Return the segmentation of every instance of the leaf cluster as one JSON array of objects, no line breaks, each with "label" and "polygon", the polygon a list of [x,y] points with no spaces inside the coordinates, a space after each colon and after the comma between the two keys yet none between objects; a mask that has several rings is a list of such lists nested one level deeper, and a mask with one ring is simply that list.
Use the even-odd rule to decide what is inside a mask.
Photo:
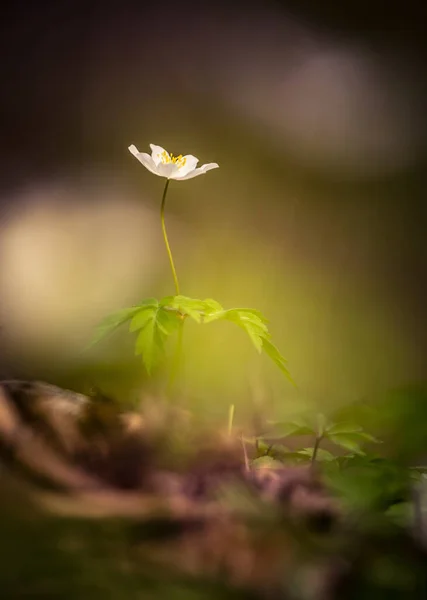
[{"label": "leaf cluster", "polygon": [[221,320],[230,321],[245,331],[258,353],[264,352],[293,384],[294,383],[286,366],[287,361],[272,341],[267,325],[268,321],[258,310],[246,308],[225,309],[216,301],[212,299],[200,300],[181,295],[164,297],[160,301],[154,298],[148,298],[136,306],[118,311],[106,317],[98,326],[90,345],[94,345],[125,323],[129,321],[129,331],[137,334],[135,346],[135,355],[141,355],[148,374],[165,358],[166,340],[181,327],[186,319],[192,320],[199,324],[206,324]]},{"label": "leaf cluster", "polygon": [[284,453],[287,459],[315,460],[330,462],[340,458],[332,453],[319,447],[322,440],[326,440],[347,451],[347,457],[356,455],[363,456],[366,452],[361,448],[367,443],[379,443],[379,441],[356,423],[343,421],[334,423],[330,421],[323,415],[318,415],[316,419],[298,417],[289,421],[273,423],[271,431],[260,436],[260,440],[265,443],[289,437],[300,436],[310,436],[315,440],[316,452],[313,447],[304,448],[295,452],[291,451]]}]

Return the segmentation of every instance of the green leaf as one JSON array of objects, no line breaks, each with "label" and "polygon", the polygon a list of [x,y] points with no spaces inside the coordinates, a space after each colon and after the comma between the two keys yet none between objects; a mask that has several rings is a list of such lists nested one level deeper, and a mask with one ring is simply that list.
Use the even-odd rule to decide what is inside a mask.
[{"label": "green leaf", "polygon": [[286,366],[287,360],[282,356],[277,347],[272,344],[268,339],[264,338],[263,341],[263,349],[266,353],[273,361],[285,375],[290,382],[296,387],[296,384],[292,378]]},{"label": "green leaf", "polygon": [[251,464],[255,468],[266,468],[279,469],[283,468],[283,462],[279,461],[268,455],[265,455],[252,460]]},{"label": "green leaf", "polygon": [[357,454],[365,454],[361,449],[360,445],[363,441],[363,440],[358,433],[338,433],[336,434],[328,434],[328,439],[337,445],[348,450]]},{"label": "green leaf", "polygon": [[230,309],[232,310],[225,311],[224,318],[235,323],[240,327],[245,330],[253,343],[257,351],[261,353],[263,346],[263,338],[269,334],[266,326],[262,320],[255,314],[248,310]]},{"label": "green leaf", "polygon": [[242,314],[246,314],[250,317],[252,316],[261,321],[264,323],[268,323],[268,319],[266,319],[264,315],[259,311],[255,309],[247,308],[238,308],[236,309],[232,309],[230,310],[235,310]]},{"label": "green leaf", "polygon": [[213,299],[205,299],[204,301],[203,299],[204,306],[204,310],[205,314],[210,314],[223,311],[223,308],[220,303]]},{"label": "green leaf", "polygon": [[282,444],[274,444],[271,448],[271,445],[266,444],[266,446],[271,449],[270,450],[269,454],[275,457],[280,457],[292,451],[288,448],[288,447]]},{"label": "green leaf", "polygon": [[426,471],[425,467],[409,467],[409,478],[418,482],[423,482],[427,479]]},{"label": "green leaf", "polygon": [[173,309],[195,320],[197,323],[201,323],[204,319],[206,315],[209,315],[215,312],[221,312],[223,309],[219,303],[212,299],[201,300],[188,297],[181,295],[176,295],[178,296],[164,298],[160,303],[161,306]]},{"label": "green leaf", "polygon": [[134,332],[144,327],[150,319],[152,314],[152,311],[157,309],[159,304],[156,299],[149,299],[140,306],[139,310],[133,317],[130,324],[129,329],[130,332]]},{"label": "green leaf", "polygon": [[363,454],[363,452],[361,452],[360,445],[367,442],[376,443],[381,443],[381,442],[368,433],[361,431],[346,432],[342,432],[332,433],[329,431],[326,435],[327,438],[334,443],[356,453]]},{"label": "green leaf", "polygon": [[170,306],[173,304],[175,296],[166,296],[159,301],[159,306],[165,307]]},{"label": "green leaf", "polygon": [[284,456],[280,459],[282,460],[284,464],[298,464],[307,462],[310,460],[308,456],[300,453],[301,452],[295,451],[290,451],[283,455]]},{"label": "green leaf", "polygon": [[270,445],[262,440],[258,440],[256,445],[257,451],[257,457],[265,456],[266,455],[270,455]]},{"label": "green leaf", "polygon": [[370,434],[362,431],[363,432],[359,432],[355,435],[358,435],[363,441],[381,444],[382,442],[383,441],[379,440]]},{"label": "green leaf", "polygon": [[103,339],[124,323],[129,320],[140,310],[140,305],[128,308],[122,309],[105,317],[97,326],[93,337],[87,348],[91,347]]},{"label": "green leaf", "polygon": [[368,510],[373,508],[382,494],[381,483],[376,473],[367,468],[348,468],[328,473],[327,482],[328,487],[334,494],[338,495],[345,506],[351,509],[358,510]]},{"label": "green leaf", "polygon": [[311,427],[307,425],[303,419],[299,419],[294,421],[284,422],[280,422],[274,423],[274,427],[272,432],[263,435],[262,438],[266,440],[271,439],[276,439],[282,437],[296,436],[307,435],[316,435],[315,431]]},{"label": "green leaf", "polygon": [[178,314],[168,311],[164,307],[156,306],[158,307],[151,306],[146,308],[144,315],[144,322],[136,341],[135,352],[136,356],[142,354],[144,364],[148,373],[150,374],[154,366],[158,364],[165,354],[165,342],[168,336],[172,334],[178,328],[181,321]]},{"label": "green leaf", "polygon": [[171,304],[172,307],[177,309],[182,313],[188,316],[194,320],[198,323],[201,323],[202,317],[202,313],[204,309],[204,303],[200,300],[191,298],[179,295],[180,296],[175,296]]},{"label": "green leaf", "polygon": [[414,506],[412,502],[402,502],[391,505],[385,513],[388,518],[392,521],[398,525],[402,527],[408,527],[414,522],[415,514]]},{"label": "green leaf", "polygon": [[212,311],[208,313],[205,314],[203,318],[203,323],[207,324],[217,320],[224,319],[226,311],[224,310],[218,310],[216,311]]},{"label": "green leaf", "polygon": [[[320,462],[324,461],[328,462],[337,460],[333,454],[328,451],[318,447],[315,460]],[[314,448],[305,448],[295,453],[302,456],[306,456],[312,459],[314,451]]]},{"label": "green leaf", "polygon": [[267,320],[259,310],[247,308],[237,308],[225,310],[215,305],[212,307],[217,309],[209,314],[205,314],[203,321],[209,323],[221,319],[228,320],[235,323],[245,331],[251,340],[259,354],[264,350],[267,354],[285,375],[294,386],[295,384],[286,366],[287,361],[277,348],[271,341],[271,336],[267,327]]},{"label": "green leaf", "polygon": [[340,422],[331,425],[326,428],[325,435],[330,433],[330,434],[353,433],[357,433],[362,431],[362,427],[356,423],[346,422]]},{"label": "green leaf", "polygon": [[[296,385],[286,367],[287,360],[280,354],[278,349],[272,344],[267,326],[267,320],[259,310],[247,308],[235,308],[226,310],[216,301],[212,299],[200,300],[180,295],[164,297],[160,302],[159,306],[165,309],[174,310],[182,314],[191,318],[198,323],[210,323],[217,320],[228,320],[235,323],[245,331],[251,340],[257,351],[261,353],[263,349],[267,354],[286,376],[291,383]],[[144,323],[146,317],[140,315],[139,319]]]},{"label": "green leaf", "polygon": [[265,323],[266,321],[259,311],[252,309],[239,308],[224,310],[221,307],[221,310],[214,310],[210,314],[206,314],[204,318],[204,323],[209,323],[221,319],[228,320],[235,323],[247,333],[258,352],[261,352],[263,347],[263,339],[269,337],[268,329]]}]

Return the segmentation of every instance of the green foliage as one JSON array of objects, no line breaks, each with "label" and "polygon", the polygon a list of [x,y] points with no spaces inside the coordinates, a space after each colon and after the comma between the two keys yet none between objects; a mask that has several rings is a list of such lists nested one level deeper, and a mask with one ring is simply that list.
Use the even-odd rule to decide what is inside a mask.
[{"label": "green foliage", "polygon": [[89,345],[88,348],[93,346],[106,337],[120,326],[130,319],[140,310],[141,306],[136,306],[130,308],[122,309],[109,315],[103,319],[97,327]]},{"label": "green foliage", "polygon": [[393,505],[398,504],[410,497],[412,485],[409,469],[403,467],[388,459],[373,457],[369,455],[357,455],[348,458],[339,470],[327,472],[327,480],[329,488],[339,495],[348,508],[360,510],[388,511]]},{"label": "green foliage", "polygon": [[361,426],[355,423],[347,422],[341,422],[337,423],[334,423],[327,426],[327,432],[329,435],[342,434],[349,434],[361,432],[363,429]]},{"label": "green foliage", "polygon": [[277,469],[283,467],[283,463],[269,455],[265,455],[260,457],[255,458],[250,464],[255,468],[270,468]]},{"label": "green foliage", "polygon": [[314,429],[302,419],[296,419],[286,422],[280,422],[274,423],[272,431],[265,434],[261,438],[265,440],[281,438],[293,436],[310,435],[315,435]]},{"label": "green foliage", "polygon": [[[337,457],[336,457],[330,452],[319,447],[316,452],[315,459],[321,462],[325,461],[329,462],[331,461],[335,461]],[[314,453],[314,448],[305,448],[295,453],[295,455],[303,458],[307,457],[312,461]]]},{"label": "green foliage", "polygon": [[338,423],[332,423],[327,426],[323,435],[323,437],[329,440],[335,444],[345,449],[357,454],[363,454],[361,447],[365,442],[380,443],[377,439],[363,430],[362,427],[355,423],[347,422],[340,422]]},{"label": "green foliage", "polygon": [[354,453],[363,454],[361,446],[365,441],[377,441],[371,436],[362,432],[358,433],[346,433],[325,435],[324,437],[339,446]]},{"label": "green foliage", "polygon": [[160,305],[172,310],[178,311],[184,318],[189,317],[199,324],[203,322],[209,315],[223,311],[222,307],[219,303],[212,299],[208,299],[202,300],[190,298],[182,295],[178,295],[174,296],[169,296],[164,298],[160,301]]},{"label": "green foliage", "polygon": [[142,355],[143,360],[148,373],[150,374],[153,367],[162,360],[165,353],[165,343],[167,338],[176,331],[180,323],[180,318],[178,314],[169,311],[164,307],[157,305],[143,310],[142,313],[137,313],[133,318],[130,327],[130,331],[140,330],[135,345],[135,355]]},{"label": "green foliage", "polygon": [[159,301],[154,298],[147,299],[137,306],[121,310],[105,318],[98,327],[90,345],[94,345],[127,321],[130,321],[129,332],[139,331],[135,348],[136,355],[141,355],[148,373],[164,358],[166,339],[175,332],[185,319],[190,318],[198,324],[205,324],[220,320],[226,320],[234,323],[246,332],[258,352],[264,351],[293,384],[294,383],[285,365],[287,361],[271,341],[271,336],[268,330],[266,318],[256,309],[238,308],[225,310],[218,302],[212,299],[199,300],[180,295],[164,297]]},{"label": "green foliage", "polygon": [[130,321],[129,332],[139,332],[135,343],[135,355],[142,355],[143,361],[147,371],[150,375],[154,366],[158,364],[165,354],[165,343],[167,338],[177,330],[181,319],[178,312],[169,310],[154,298],[148,298],[137,306],[119,311],[109,316],[101,322],[96,331],[92,344],[98,342],[125,322]]},{"label": "green foliage", "polygon": [[284,374],[290,382],[294,385],[296,385],[285,365],[287,361],[281,354],[277,348],[277,347],[273,345],[269,339],[263,337],[263,349]]},{"label": "green foliage", "polygon": [[[336,423],[331,422],[323,415],[310,415],[306,417],[295,417],[289,421],[272,423],[272,429],[258,438],[263,444],[288,437],[311,436],[317,443],[317,449],[315,453],[313,448],[306,448],[297,451],[284,453],[283,459],[299,461],[308,459],[326,462],[339,461],[339,457],[319,447],[321,441],[326,440],[348,451],[347,458],[357,455],[364,455],[362,445],[368,442],[375,443],[381,443],[377,439],[364,431],[361,426],[355,423],[344,421]],[[269,454],[274,455],[270,445]]]}]

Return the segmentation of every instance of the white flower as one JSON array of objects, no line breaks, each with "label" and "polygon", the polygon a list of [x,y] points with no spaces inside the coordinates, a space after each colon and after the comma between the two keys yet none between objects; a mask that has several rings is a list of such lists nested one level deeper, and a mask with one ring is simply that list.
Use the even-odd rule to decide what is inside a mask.
[{"label": "white flower", "polygon": [[129,146],[129,150],[148,170],[154,174],[168,179],[181,180],[189,179],[205,173],[210,170],[220,166],[216,163],[210,163],[197,167],[198,160],[195,156],[189,155],[175,157],[159,146],[150,143],[150,146],[152,151],[151,156],[147,153],[139,152],[135,145]]}]

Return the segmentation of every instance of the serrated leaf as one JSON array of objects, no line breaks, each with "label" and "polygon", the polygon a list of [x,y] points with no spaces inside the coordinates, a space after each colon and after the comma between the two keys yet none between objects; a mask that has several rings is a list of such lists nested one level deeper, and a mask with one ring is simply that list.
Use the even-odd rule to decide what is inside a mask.
[{"label": "serrated leaf", "polygon": [[[228,320],[235,323],[245,331],[259,353],[263,350],[263,339],[267,339],[269,335],[266,325],[266,320],[259,311],[254,309],[242,308],[223,310],[221,306],[216,303],[212,305],[213,311],[209,313],[206,311],[203,322],[207,324],[219,319]],[[205,302],[212,302],[211,299]]]},{"label": "serrated leaf", "polygon": [[144,305],[140,306],[139,310],[133,317],[130,324],[129,329],[130,332],[134,332],[144,327],[152,316],[152,312],[158,308],[158,301],[150,298],[151,302],[147,301]]},{"label": "serrated leaf", "polygon": [[245,330],[255,347],[258,353],[261,353],[263,344],[262,342],[262,338],[253,328],[249,327],[244,327]]},{"label": "serrated leaf", "polygon": [[[323,461],[333,461],[337,459],[333,454],[328,451],[318,447],[315,460],[322,462]],[[305,448],[295,453],[297,454],[308,457],[312,459],[314,451],[314,448]]]},{"label": "serrated leaf", "polygon": [[259,354],[262,350],[264,336],[269,336],[268,331],[266,326],[262,319],[257,315],[258,311],[250,309],[228,309],[230,310],[223,311],[221,315],[215,314],[211,317],[221,318],[233,322],[246,331]]},{"label": "serrated leaf", "polygon": [[289,464],[289,463],[293,464],[302,462],[304,461],[305,462],[309,460],[309,457],[297,451],[288,451],[290,452],[285,453],[282,458],[283,462]]},{"label": "serrated leaf", "polygon": [[143,308],[141,307],[148,306],[157,306],[159,305],[159,301],[155,298],[151,297],[145,299],[138,304],[138,307]]},{"label": "serrated leaf", "polygon": [[367,432],[362,431],[355,434],[357,435],[363,440],[367,442],[369,442],[381,444],[382,442],[383,441],[379,440]]},{"label": "serrated leaf", "polygon": [[208,298],[208,299],[203,300],[204,305],[205,309],[204,308],[206,314],[211,314],[211,313],[223,311],[223,308],[220,303],[213,299]]},{"label": "serrated leaf", "polygon": [[215,312],[216,311],[220,312],[222,309],[221,305],[213,299],[200,300],[181,295],[179,295],[172,297],[167,297],[161,301],[161,306],[170,307],[193,319],[198,323],[201,323],[205,316]]},{"label": "serrated leaf", "polygon": [[333,424],[326,428],[325,434],[329,434],[329,433],[333,434],[348,433],[357,433],[362,431],[362,427],[356,423],[346,422],[341,422]]},{"label": "serrated leaf", "polygon": [[201,323],[202,317],[202,313],[204,309],[204,305],[202,301],[197,299],[194,299],[179,295],[181,296],[175,296],[172,303],[172,306],[188,316],[197,322],[197,323]]},{"label": "serrated leaf", "polygon": [[251,315],[264,323],[268,323],[268,319],[259,311],[255,309],[249,308],[237,308],[235,309],[231,309],[237,311],[242,314],[246,314],[249,316]]},{"label": "serrated leaf", "polygon": [[335,434],[329,434],[328,439],[337,445],[338,445],[357,454],[365,454],[361,449],[360,444],[363,440],[360,436],[360,434],[350,433],[339,433]]},{"label": "serrated leaf", "polygon": [[237,322],[250,323],[262,331],[268,334],[268,330],[266,326],[265,321],[262,317],[258,316],[262,313],[253,309],[230,309],[224,311],[223,318]]},{"label": "serrated leaf", "polygon": [[[342,432],[332,433],[329,431],[325,437],[334,442],[353,451],[353,449],[350,444],[354,444],[354,448],[359,447],[359,445],[367,442],[374,443],[382,443],[371,435],[363,431],[353,432]],[[343,446],[342,442],[347,443],[347,446]]]},{"label": "serrated leaf", "polygon": [[140,306],[136,306],[128,308],[122,309],[105,317],[96,328],[94,335],[91,341],[87,347],[88,349],[100,341],[120,326],[130,319],[140,310]]},{"label": "serrated leaf", "polygon": [[166,307],[172,305],[172,304],[174,300],[175,296],[166,296],[159,301],[159,306]]},{"label": "serrated leaf", "polygon": [[290,382],[296,387],[296,384],[292,378],[286,366],[287,360],[282,356],[277,347],[272,344],[269,340],[264,338],[263,341],[263,349],[266,353],[273,361],[285,375]]},{"label": "serrated leaf", "polygon": [[283,422],[279,422],[274,424],[274,428],[272,432],[268,434],[265,434],[261,437],[266,440],[271,439],[276,439],[280,437],[298,436],[305,435],[316,435],[315,431],[307,425],[302,421]]},{"label": "serrated leaf", "polygon": [[184,314],[199,323],[210,323],[216,320],[228,320],[235,323],[245,331],[251,340],[257,351],[261,353],[263,349],[267,354],[285,375],[292,384],[296,385],[285,365],[287,361],[280,353],[270,340],[271,337],[266,324],[267,320],[259,310],[247,308],[237,308],[225,310],[218,302],[212,299],[199,300],[180,295],[173,297],[167,297],[160,302],[160,306],[174,309]]},{"label": "serrated leaf", "polygon": [[145,314],[145,323],[140,332],[137,338],[135,348],[135,354],[138,355],[142,354],[143,361],[148,373],[151,374],[152,369],[163,358],[165,351],[165,339],[177,329],[180,323],[180,319],[177,314],[166,310],[164,307],[147,307]]},{"label": "serrated leaf", "polygon": [[224,317],[225,310],[220,310],[216,311],[213,311],[205,314],[203,318],[203,323],[206,324],[219,320],[223,319]]}]

